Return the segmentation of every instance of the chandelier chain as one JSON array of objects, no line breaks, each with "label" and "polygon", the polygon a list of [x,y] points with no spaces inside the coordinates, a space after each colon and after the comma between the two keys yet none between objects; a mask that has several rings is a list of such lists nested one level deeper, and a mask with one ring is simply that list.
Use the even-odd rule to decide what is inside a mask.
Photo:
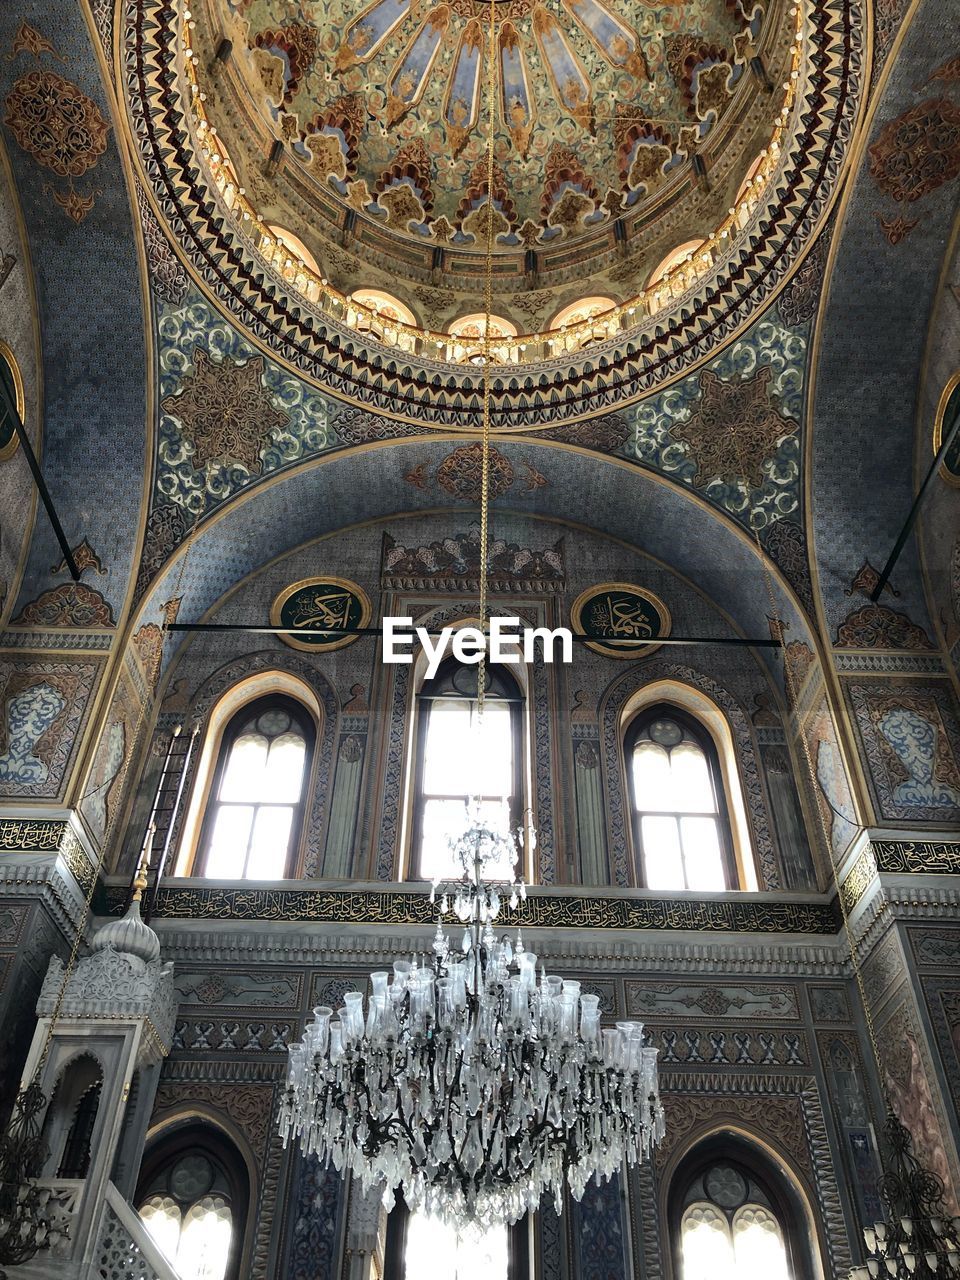
[{"label": "chandelier chain", "polygon": [[[494,196],[495,153],[496,55],[496,0],[490,0],[489,7],[486,80],[487,132],[486,161],[487,191],[487,215],[483,293],[482,382],[481,509],[479,583],[478,596],[479,625],[481,632],[485,632],[487,619],[489,527],[489,487],[492,384],[491,379],[492,348],[491,343],[491,327],[493,306]],[[482,718],[486,686],[486,649],[481,651],[478,667],[477,700],[478,716]]]}]

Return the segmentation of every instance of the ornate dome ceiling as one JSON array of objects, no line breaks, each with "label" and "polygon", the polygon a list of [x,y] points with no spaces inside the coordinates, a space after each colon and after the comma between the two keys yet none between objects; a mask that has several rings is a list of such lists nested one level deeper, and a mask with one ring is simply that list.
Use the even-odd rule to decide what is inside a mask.
[{"label": "ornate dome ceiling", "polygon": [[[496,0],[495,169],[491,202],[485,173],[484,60],[490,5],[475,0],[195,0],[174,7],[159,0],[126,0],[125,82],[134,136],[152,198],[203,286],[262,345],[333,392],[385,415],[471,430],[479,410],[476,339],[488,221],[493,220],[498,323],[495,360],[506,367],[494,386],[494,427],[530,429],[563,420],[602,413],[686,372],[738,333],[786,280],[830,206],[862,97],[863,0],[669,0]],[[387,296],[359,306],[352,295],[373,286]]]},{"label": "ornate dome ceiling", "polygon": [[[796,10],[781,0],[691,0],[686,3],[615,0],[496,0],[494,231],[503,315],[522,333],[548,328],[558,308],[588,291],[627,300],[678,243],[711,239],[774,135],[794,66]],[[476,304],[487,234],[486,141],[490,6],[482,0],[318,0],[307,2],[196,0],[188,37],[197,59],[198,108],[217,136],[212,150],[228,160],[258,217],[293,234],[343,294],[369,283],[372,261],[382,288],[393,291],[428,328],[442,329]],[[264,159],[277,138],[286,144],[274,179],[264,176]],[[624,272],[619,246],[629,243],[644,256]],[[226,62],[213,59],[224,37],[233,46]]]}]

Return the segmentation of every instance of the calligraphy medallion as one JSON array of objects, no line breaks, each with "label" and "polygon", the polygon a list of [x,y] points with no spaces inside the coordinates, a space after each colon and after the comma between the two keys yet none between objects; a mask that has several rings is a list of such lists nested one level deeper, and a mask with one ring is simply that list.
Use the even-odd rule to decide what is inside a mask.
[{"label": "calligraphy medallion", "polygon": [[[952,375],[945,387],[939,403],[935,421],[933,445],[934,454],[938,453],[945,433],[949,432],[957,415],[960,411],[960,370]],[[940,467],[940,475],[949,484],[960,488],[960,435],[954,439]]]},{"label": "calligraphy medallion", "polygon": [[357,629],[368,626],[372,612],[371,600],[356,583],[336,577],[323,577],[299,581],[286,588],[276,597],[271,608],[271,625],[309,633],[304,635],[284,634],[278,637],[292,647],[309,652],[325,652],[344,647],[358,638]]},{"label": "calligraphy medallion", "polygon": [[574,630],[597,638],[587,641],[588,647],[599,653],[616,658],[635,659],[653,652],[658,646],[657,642],[670,634],[671,618],[666,605],[650,592],[629,583],[605,583],[588,589],[577,598],[571,609],[571,622]]}]

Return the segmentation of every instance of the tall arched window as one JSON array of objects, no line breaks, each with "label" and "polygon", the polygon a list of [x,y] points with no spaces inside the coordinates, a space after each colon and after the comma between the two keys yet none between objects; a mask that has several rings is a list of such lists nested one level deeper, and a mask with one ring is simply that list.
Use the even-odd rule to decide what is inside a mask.
[{"label": "tall arched window", "polygon": [[289,875],[301,832],[309,768],[315,736],[314,723],[302,704],[285,695],[267,695],[243,706],[228,723],[223,734],[203,824],[196,873],[215,879],[279,879]]},{"label": "tall arched window", "polygon": [[237,1280],[244,1224],[249,1194],[248,1178],[239,1155],[227,1141],[205,1124],[192,1124],[178,1130],[147,1152],[134,1203],[149,1233],[182,1280]]},{"label": "tall arched window", "polygon": [[626,762],[632,804],[634,844],[639,864],[639,877],[644,887],[665,891],[719,891],[738,887],[721,772],[712,736],[697,720],[673,705],[659,704],[644,711],[629,726],[625,740]]},{"label": "tall arched window", "polygon": [[680,1165],[670,1187],[669,1216],[676,1255],[678,1280],[802,1280],[810,1272],[793,1193],[781,1171],[753,1153],[748,1144],[732,1135],[717,1135],[692,1152]]},{"label": "tall arched window", "polygon": [[[411,870],[413,878],[438,879],[461,870],[451,864],[446,840],[463,828],[466,802],[479,798],[485,813],[499,820],[504,809],[511,829],[519,827],[522,815],[522,698],[518,685],[502,666],[487,666],[483,718],[478,717],[477,668],[448,659],[433,679],[424,683],[418,698]],[[513,879],[513,868],[502,867],[495,872],[502,879]]]}]

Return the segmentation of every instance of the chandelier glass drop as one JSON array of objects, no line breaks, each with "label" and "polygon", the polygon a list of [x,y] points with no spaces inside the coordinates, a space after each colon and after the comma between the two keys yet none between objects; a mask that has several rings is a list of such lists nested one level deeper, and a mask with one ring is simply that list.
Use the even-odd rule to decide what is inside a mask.
[{"label": "chandelier glass drop", "polygon": [[[469,808],[465,830],[449,843],[464,873],[457,883],[433,886],[439,920],[431,960],[398,959],[388,971],[370,974],[370,994],[347,993],[340,1011],[318,1006],[301,1042],[291,1048],[280,1125],[285,1141],[295,1133],[303,1150],[355,1177],[363,1188],[383,1187],[388,1208],[399,1189],[407,1205],[455,1225],[513,1223],[550,1193],[560,1213],[565,1185],[579,1201],[591,1176],[599,1181],[647,1157],[665,1129],[657,1076],[657,1050],[644,1044],[642,1023],[625,1021],[601,1029],[598,995],[580,992],[580,983],[547,974],[517,935],[514,942],[493,932],[506,895],[514,905],[527,896],[521,876],[511,885],[485,879],[489,867],[517,866],[517,839],[476,804]],[[443,924],[448,915],[464,928],[458,948],[453,946]]]}]

